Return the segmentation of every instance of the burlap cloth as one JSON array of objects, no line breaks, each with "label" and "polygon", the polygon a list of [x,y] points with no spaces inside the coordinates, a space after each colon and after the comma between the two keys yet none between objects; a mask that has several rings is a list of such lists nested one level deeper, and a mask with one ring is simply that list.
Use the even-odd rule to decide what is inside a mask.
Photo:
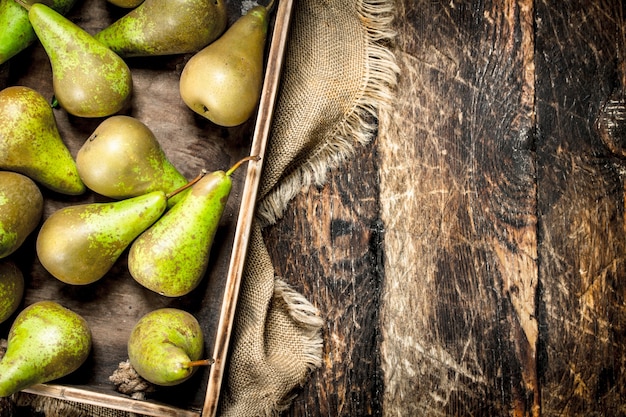
[{"label": "burlap cloth", "polygon": [[[311,303],[276,276],[261,233],[262,228],[279,220],[287,204],[297,193],[305,191],[310,185],[323,185],[328,170],[337,166],[353,152],[354,148],[371,140],[376,131],[377,113],[381,107],[389,105],[396,80],[397,68],[388,44],[393,39],[392,24],[395,8],[394,0],[301,0],[295,2],[284,70],[262,176],[255,224],[252,231],[248,257],[241,288],[231,344],[231,354],[222,392],[219,414],[223,416],[273,416],[288,407],[298,387],[305,383],[310,372],[322,364],[322,317]],[[113,417],[130,416],[129,413],[20,393],[4,403],[4,414],[10,415],[15,406],[27,407],[48,417],[109,416]]]}]

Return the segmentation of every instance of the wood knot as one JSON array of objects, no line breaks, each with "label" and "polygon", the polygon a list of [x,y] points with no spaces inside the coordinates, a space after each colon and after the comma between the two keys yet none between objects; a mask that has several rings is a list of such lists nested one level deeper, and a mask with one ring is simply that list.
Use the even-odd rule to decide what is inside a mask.
[{"label": "wood knot", "polygon": [[626,92],[621,88],[616,90],[602,106],[600,110],[596,121],[595,126],[600,138],[607,148],[614,154],[621,157],[626,157]]}]

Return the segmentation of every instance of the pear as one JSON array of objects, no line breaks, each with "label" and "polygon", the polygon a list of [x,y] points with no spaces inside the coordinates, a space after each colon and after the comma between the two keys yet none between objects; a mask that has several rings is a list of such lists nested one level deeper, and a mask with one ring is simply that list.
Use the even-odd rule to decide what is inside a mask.
[{"label": "pear", "polygon": [[29,7],[29,19],[50,60],[53,76],[53,89],[58,103],[70,114],[81,117],[105,117],[116,113],[126,107],[130,100],[132,89],[132,79],[130,69],[122,58],[96,40],[87,32],[54,10],[41,3],[36,3]]},{"label": "pear", "polygon": [[214,40],[223,33],[227,24],[227,12],[224,0],[145,0],[143,3],[95,35],[95,38],[123,57],[166,55],[196,52]]},{"label": "pear", "polygon": [[43,214],[43,197],[37,185],[29,178],[21,174],[7,171],[0,171],[0,258],[4,258],[10,255],[18,249],[39,224]]},{"label": "pear", "polygon": [[[88,188],[102,195],[116,199],[123,199],[137,196],[156,190],[161,190],[168,193],[186,184],[187,180],[168,159],[152,131],[141,121],[133,117],[117,114],[106,119],[97,127],[79,150],[76,157],[76,165],[81,178]],[[168,199],[168,204],[172,204],[184,194],[178,194],[175,199]]]},{"label": "pear", "polygon": [[0,323],[6,321],[18,308],[22,300],[24,292],[24,278],[21,271],[14,262],[6,259],[0,260]]},{"label": "pear", "polygon": [[231,175],[243,162],[258,157],[249,157],[237,162],[229,171],[215,171],[200,178],[191,188],[190,192],[153,225],[140,235],[131,245],[128,257],[128,266],[130,274],[138,283],[151,290],[164,296],[173,297],[186,295],[198,286],[206,271],[212,243],[229,196],[232,184]]},{"label": "pear", "polygon": [[186,64],[180,76],[179,88],[182,99],[190,109],[218,125],[226,127],[230,127],[242,124],[250,118],[258,104],[261,92],[264,68],[264,52],[268,26],[268,12],[264,6],[256,6],[241,17],[218,39],[194,55]]},{"label": "pear", "polygon": [[122,253],[132,241],[136,237],[160,217],[166,208],[166,195],[161,191],[155,191],[144,195],[119,201],[99,203],[89,203],[64,207],[56,211],[46,219],[37,236],[36,249],[39,260],[45,269],[62,282],[77,285],[90,284],[102,278],[112,267]]},{"label": "pear", "polygon": [[21,173],[53,191],[70,195],[82,194],[86,189],[80,178],[74,160],[69,150],[61,138],[52,109],[44,97],[36,90],[23,86],[11,86],[0,91],[0,168]]},{"label": "pear", "polygon": [[40,301],[29,306],[20,312],[11,326],[8,336],[6,353],[0,361],[0,397],[6,397],[33,385],[54,380],[70,374],[79,368],[85,361],[89,355],[91,349],[92,337],[89,326],[83,317],[53,301]]},{"label": "pear", "polygon": [[200,360],[204,350],[204,345],[202,329],[196,318],[188,312],[174,308],[162,308],[150,312],[143,316],[132,329],[127,345],[129,360],[136,372],[144,379],[154,384],[165,386],[170,386],[179,384],[190,378],[199,366],[212,364],[212,360]]},{"label": "pear", "polygon": [[[2,64],[35,42],[37,38],[28,17],[28,12],[19,4],[14,0],[0,0],[0,27],[4,29],[0,33],[0,64]],[[49,5],[60,13],[65,15],[73,6],[76,0],[47,0]],[[24,1],[24,3],[31,3],[34,1]]]},{"label": "pear", "polygon": [[115,6],[122,8],[134,8],[140,5],[145,0],[108,0],[109,3]]}]

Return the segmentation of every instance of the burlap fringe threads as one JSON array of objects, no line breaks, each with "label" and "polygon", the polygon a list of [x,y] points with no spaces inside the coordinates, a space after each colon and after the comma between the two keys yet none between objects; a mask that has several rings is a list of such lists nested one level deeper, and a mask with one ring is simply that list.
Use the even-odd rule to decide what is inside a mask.
[{"label": "burlap fringe threads", "polygon": [[288,202],[304,189],[312,185],[321,186],[325,183],[328,169],[336,167],[355,153],[355,145],[367,145],[372,139],[378,129],[378,115],[380,111],[391,108],[398,76],[400,71],[393,51],[389,46],[396,34],[392,24],[395,18],[395,3],[387,0],[365,0],[359,3],[358,11],[360,19],[366,29],[368,38],[366,49],[367,56],[366,65],[366,78],[353,108],[331,134],[332,137],[321,150],[291,173],[269,194],[258,203],[256,214],[262,228],[273,224],[282,217]]}]

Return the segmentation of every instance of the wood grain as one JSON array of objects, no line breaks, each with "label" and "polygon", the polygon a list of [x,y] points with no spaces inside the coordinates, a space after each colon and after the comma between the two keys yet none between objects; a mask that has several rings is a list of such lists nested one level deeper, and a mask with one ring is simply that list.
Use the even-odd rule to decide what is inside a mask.
[{"label": "wood grain", "polygon": [[[537,0],[463,1],[397,0],[397,56],[402,72],[393,114],[382,114],[380,136],[329,176],[325,187],[308,189],[292,201],[283,219],[264,233],[277,273],[318,306],[324,318],[324,364],[301,390],[285,416],[625,416],[626,348],[626,314],[625,163],[624,93],[626,80],[624,2],[619,0],[551,2]],[[17,74],[3,70],[0,79],[16,80]],[[146,80],[141,88],[158,93],[157,87]],[[83,126],[77,137],[87,133],[92,126]],[[195,154],[181,149],[181,159]],[[164,131],[177,132],[170,123]]]},{"label": "wood grain", "polygon": [[[398,1],[397,56],[402,69],[394,113],[381,116],[381,133],[372,150],[379,179],[365,190],[350,177],[363,170],[361,158],[347,162],[323,190],[309,190],[293,202],[287,216],[266,235],[278,269],[320,306],[328,321],[325,337],[327,360],[285,415],[486,416],[626,415],[624,384],[625,354],[624,281],[624,189],[626,126],[624,3],[619,1],[553,3],[553,1]],[[355,201],[341,203],[358,213],[365,197],[356,190],[377,192],[379,218],[371,211],[376,227],[369,228],[378,249],[370,251],[368,263],[378,278],[364,281],[358,289],[322,282],[336,264],[337,251],[345,251],[351,265],[360,257],[361,227],[354,230],[348,249],[314,233],[332,234],[330,214],[347,195]],[[362,352],[377,360],[364,366]],[[354,378],[360,378],[363,389],[356,390]],[[344,317],[351,310],[352,323]]]},{"label": "wood grain", "polygon": [[533,144],[534,104],[532,2],[516,1],[472,2],[424,2],[400,4],[399,14],[406,16],[399,28],[400,61],[405,75],[396,112],[414,116],[406,120],[393,114],[383,127],[388,134],[381,140],[381,202],[385,231],[385,295],[382,315],[385,382],[385,415],[538,415],[539,391],[536,370],[537,325],[534,304],[537,283],[536,246],[536,195]]},{"label": "wood grain", "polygon": [[592,416],[625,414],[626,353],[624,343],[626,319],[624,296],[626,289],[624,214],[624,157],[604,144],[595,127],[604,104],[623,89],[624,48],[624,3],[619,1],[585,2],[576,1],[557,5],[542,1],[537,3],[537,60],[537,105],[538,135],[537,148],[540,227],[540,257],[541,295],[539,299],[541,331],[541,369],[544,415]]},{"label": "wood grain", "polygon": [[380,328],[379,324],[382,254],[382,229],[378,215],[376,154],[372,145],[358,151],[344,169],[330,173],[327,185],[320,189],[312,188],[297,197],[289,207],[282,221],[264,231],[277,274],[315,303],[326,323],[323,329],[324,347],[322,368],[314,373],[292,405],[288,414],[306,416],[370,416],[381,415],[382,375],[380,371]]}]

